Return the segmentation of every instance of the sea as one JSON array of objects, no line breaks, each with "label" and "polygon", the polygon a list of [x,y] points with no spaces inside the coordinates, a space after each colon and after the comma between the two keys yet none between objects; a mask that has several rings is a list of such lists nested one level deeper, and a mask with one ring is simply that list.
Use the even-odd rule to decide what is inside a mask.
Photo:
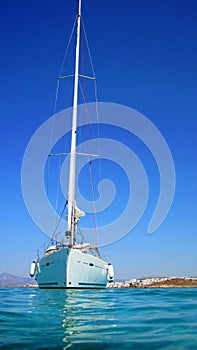
[{"label": "sea", "polygon": [[0,349],[75,349],[79,350],[114,349],[148,349],[193,350],[197,349],[197,289],[167,289],[118,289],[108,288],[104,290],[41,290],[37,288],[8,288],[0,287]]}]

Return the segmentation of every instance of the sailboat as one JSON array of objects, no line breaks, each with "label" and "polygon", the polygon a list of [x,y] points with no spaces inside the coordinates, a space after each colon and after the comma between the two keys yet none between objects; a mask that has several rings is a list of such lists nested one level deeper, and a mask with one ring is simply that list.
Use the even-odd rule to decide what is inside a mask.
[{"label": "sailboat", "polygon": [[78,3],[77,30],[77,36],[75,54],[75,63],[74,86],[73,101],[72,124],[72,131],[70,153],[69,178],[68,195],[67,206],[68,210],[67,219],[68,219],[66,235],[67,239],[67,243],[65,244],[56,241],[52,241],[48,248],[44,251],[44,255],[40,258],[39,256],[31,263],[30,276],[35,278],[38,284],[39,288],[94,288],[105,288],[108,282],[113,282],[114,274],[113,265],[100,257],[99,248],[88,243],[78,243],[76,239],[76,234],[80,217],[84,215],[83,211],[78,209],[75,196],[76,178],[76,151],[78,99],[79,64],[80,37],[81,17],[81,0],[79,0]]}]

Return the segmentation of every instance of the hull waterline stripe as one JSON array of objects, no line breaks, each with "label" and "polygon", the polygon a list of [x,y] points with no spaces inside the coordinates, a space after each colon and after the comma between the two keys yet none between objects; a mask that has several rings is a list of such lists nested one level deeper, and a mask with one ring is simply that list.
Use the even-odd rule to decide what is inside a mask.
[{"label": "hull waterline stripe", "polygon": [[58,285],[58,282],[51,282],[49,283],[38,283],[39,286],[43,286],[52,285]]},{"label": "hull waterline stripe", "polygon": [[93,286],[106,286],[106,284],[98,283],[93,283],[79,282],[78,285]]}]

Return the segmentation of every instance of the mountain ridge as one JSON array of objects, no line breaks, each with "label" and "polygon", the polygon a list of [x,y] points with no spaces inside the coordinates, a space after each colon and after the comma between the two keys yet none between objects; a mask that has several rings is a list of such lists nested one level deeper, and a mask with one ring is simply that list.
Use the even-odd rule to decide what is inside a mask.
[{"label": "mountain ridge", "polygon": [[36,285],[36,281],[33,279],[29,277],[23,277],[17,276],[9,273],[3,272],[5,273],[0,273],[0,286],[21,286],[32,285]]}]

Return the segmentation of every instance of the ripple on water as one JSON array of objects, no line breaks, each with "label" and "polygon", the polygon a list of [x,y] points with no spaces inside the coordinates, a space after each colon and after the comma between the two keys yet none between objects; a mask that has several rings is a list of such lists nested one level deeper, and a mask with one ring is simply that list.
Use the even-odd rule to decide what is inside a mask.
[{"label": "ripple on water", "polygon": [[18,288],[0,288],[0,348],[5,349],[87,349],[169,349],[176,350],[197,349],[197,314],[196,289],[118,289],[94,290],[46,290]]}]

